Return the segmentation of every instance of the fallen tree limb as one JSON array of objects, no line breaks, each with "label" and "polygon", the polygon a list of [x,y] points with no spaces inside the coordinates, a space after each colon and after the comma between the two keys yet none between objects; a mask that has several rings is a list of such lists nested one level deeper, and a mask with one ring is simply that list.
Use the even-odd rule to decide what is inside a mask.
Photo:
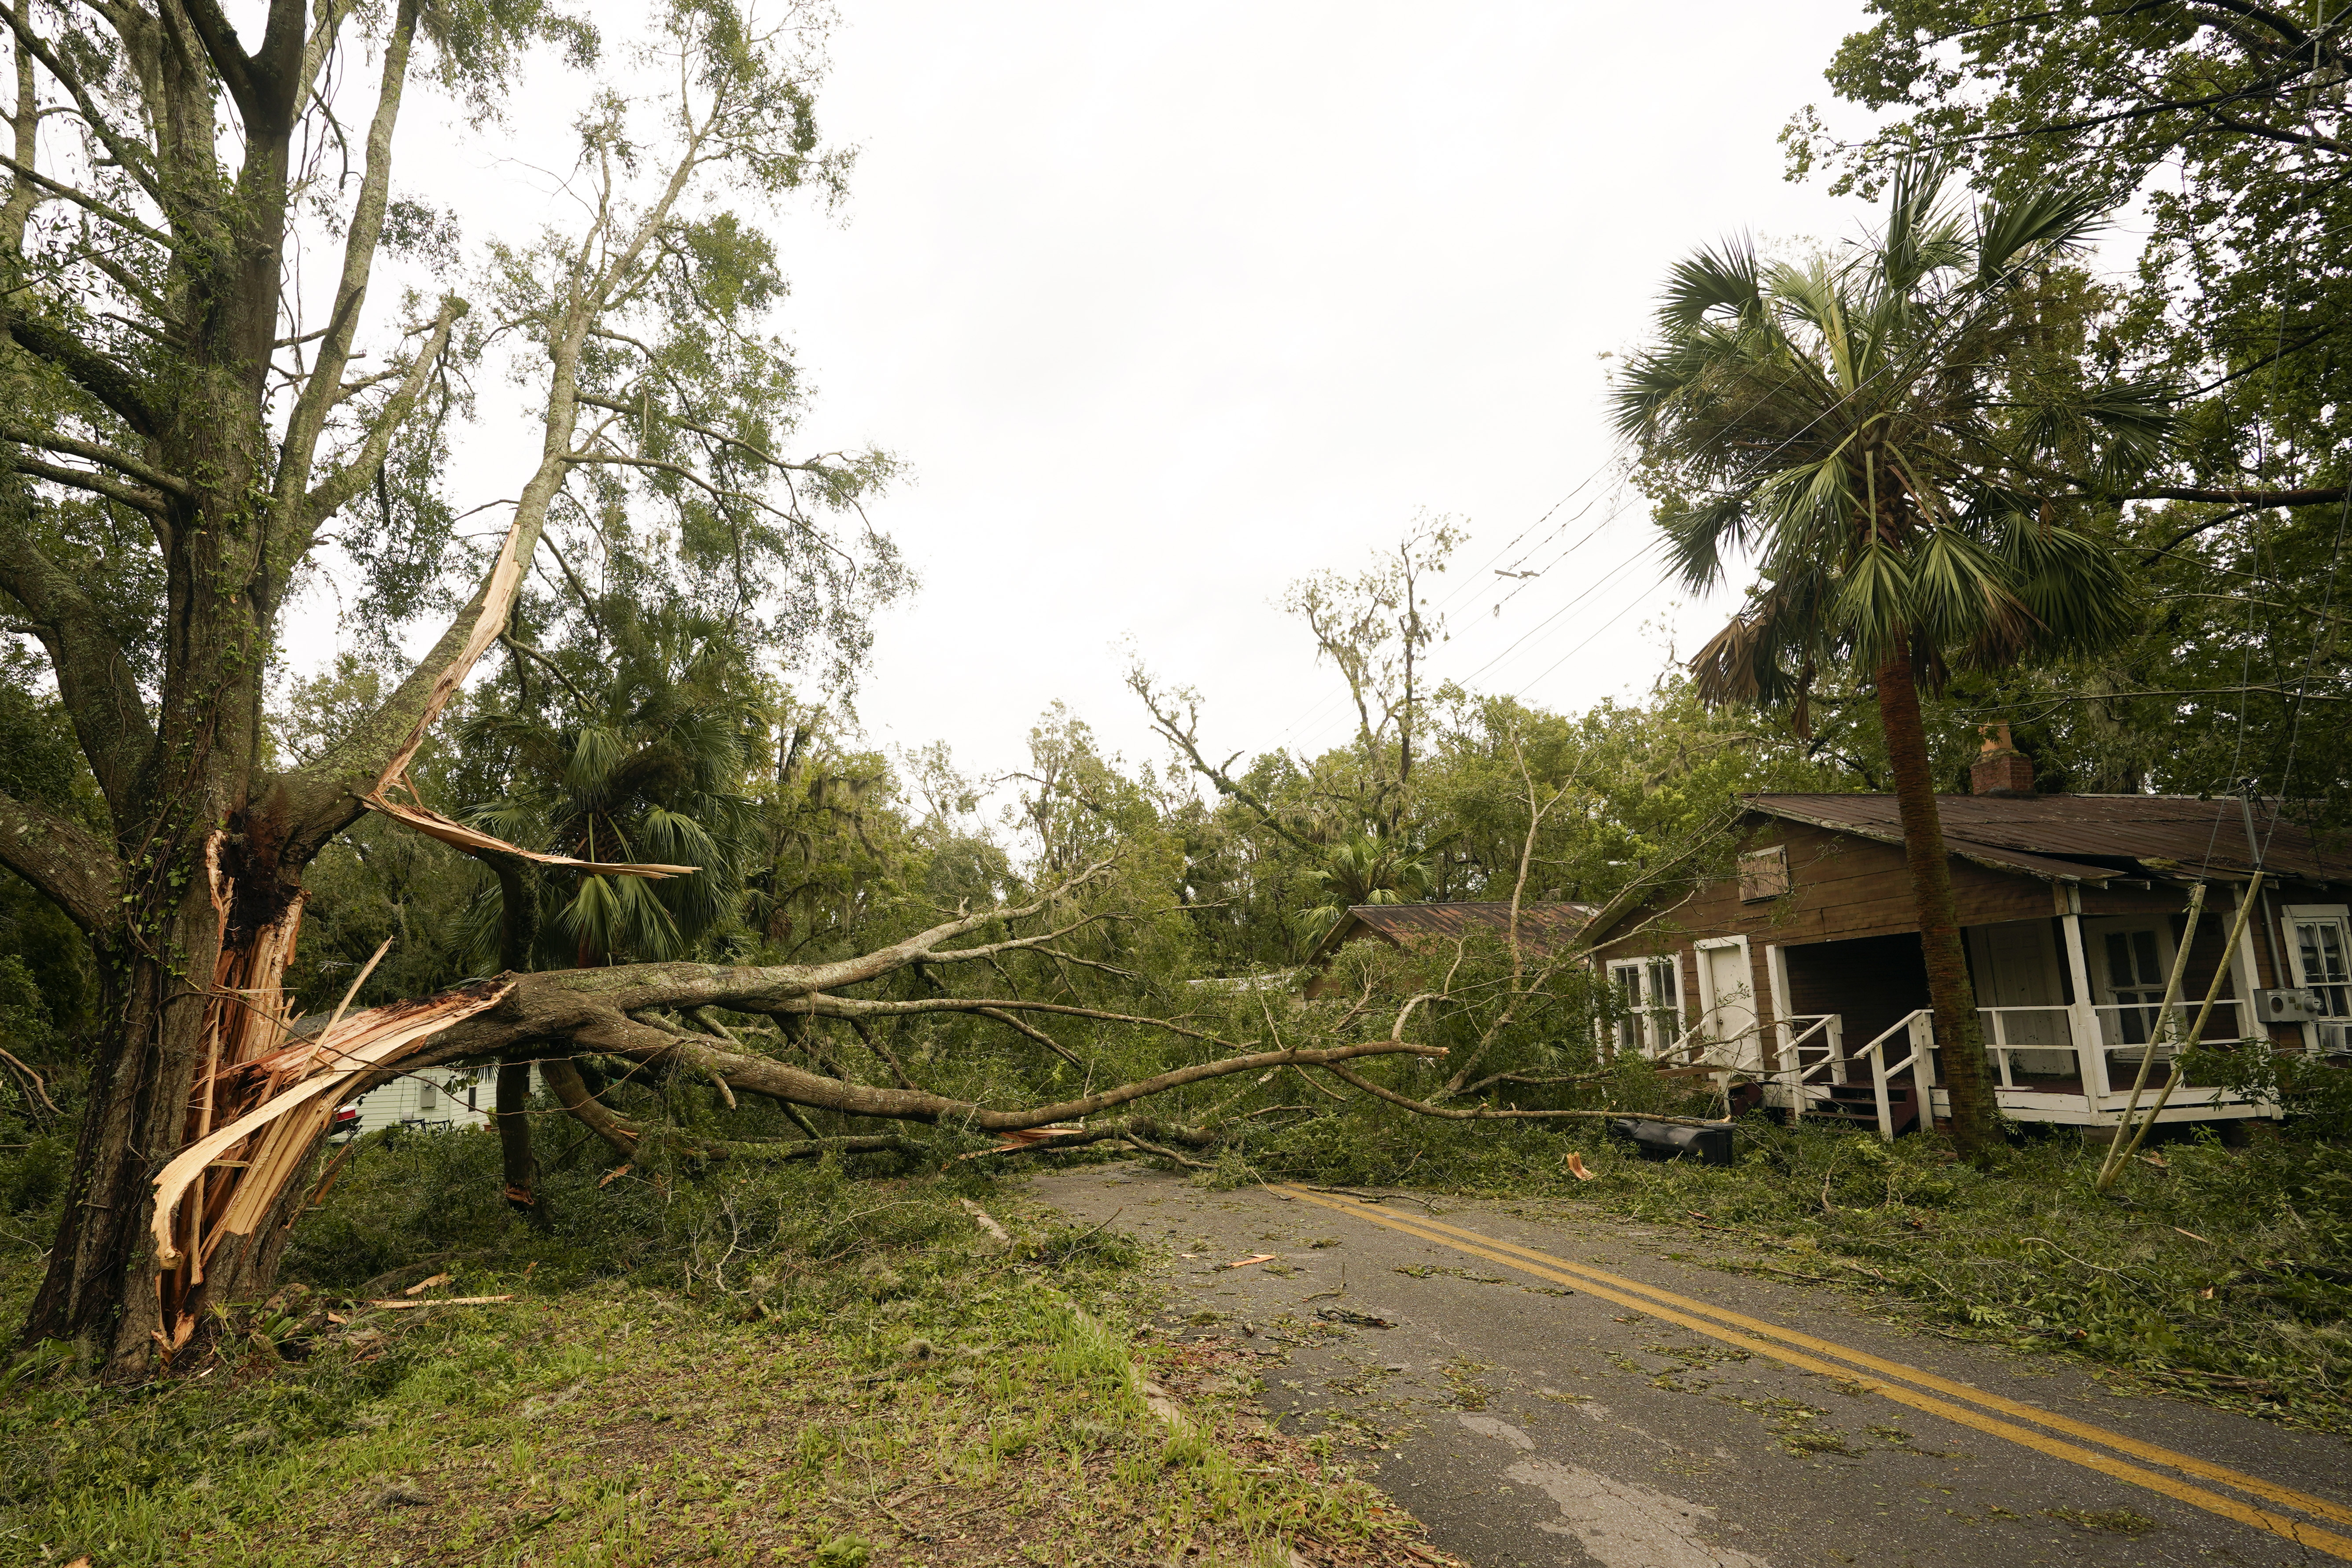
[{"label": "fallen tree limb", "polygon": [[1050,1131],[1051,1136],[1014,1134],[1024,1141],[976,1151],[958,1157],[967,1159],[995,1155],[1009,1157],[1085,1146],[1104,1142],[1133,1141],[1139,1135],[1199,1148],[1211,1147],[1221,1140],[1218,1134],[1201,1127],[1164,1123],[1150,1117],[1126,1117],[1086,1127]]},{"label": "fallen tree limb", "polygon": [[1351,1070],[1333,1062],[1321,1064],[1333,1075],[1374,1096],[1418,1114],[1450,1120],[1506,1120],[1565,1119],[1604,1120],[1629,1119],[1696,1127],[1727,1126],[1727,1121],[1674,1116],[1650,1113],[1612,1110],[1526,1110],[1481,1107],[1465,1110],[1446,1109],[1408,1097],[1376,1083]]},{"label": "fallen tree limb", "polygon": [[858,1134],[813,1138],[729,1141],[701,1145],[695,1151],[706,1159],[790,1160],[820,1157],[827,1154],[892,1153],[919,1159],[930,1152],[922,1143],[897,1134]]},{"label": "fallen tree limb", "polygon": [[740,1089],[814,1108],[882,1119],[954,1124],[985,1132],[1002,1132],[1075,1120],[1192,1083],[1290,1064],[1322,1066],[1366,1056],[1403,1054],[1442,1058],[1444,1048],[1383,1040],[1325,1049],[1300,1048],[1255,1053],[1197,1063],[1053,1104],[1003,1111],[935,1092],[850,1083],[772,1061],[719,1050],[693,1040],[667,1035],[613,1013],[575,1030],[572,1041],[582,1049],[657,1064],[675,1057],[702,1071],[717,1071]]},{"label": "fallen tree limb", "polygon": [[1130,1133],[1124,1136],[1123,1141],[1139,1151],[1165,1159],[1189,1169],[1202,1170],[1215,1168],[1206,1163],[1192,1159],[1173,1150],[1149,1141]]}]

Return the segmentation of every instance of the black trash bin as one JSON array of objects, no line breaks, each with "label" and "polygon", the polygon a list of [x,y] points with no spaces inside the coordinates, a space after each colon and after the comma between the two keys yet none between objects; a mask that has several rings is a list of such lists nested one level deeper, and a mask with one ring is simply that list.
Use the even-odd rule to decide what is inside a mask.
[{"label": "black trash bin", "polygon": [[1613,1132],[1633,1141],[1645,1157],[1670,1158],[1695,1156],[1706,1165],[1726,1166],[1734,1164],[1734,1133],[1730,1125],[1695,1127],[1620,1118],[1609,1124]]}]

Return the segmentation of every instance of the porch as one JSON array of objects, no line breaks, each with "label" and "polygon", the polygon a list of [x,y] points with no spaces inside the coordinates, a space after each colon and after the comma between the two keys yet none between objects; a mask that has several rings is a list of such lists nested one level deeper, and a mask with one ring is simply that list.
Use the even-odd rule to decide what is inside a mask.
[{"label": "porch", "polygon": [[[1734,936],[1695,943],[1696,1006],[1675,1009],[1675,1022],[1691,1021],[1670,1040],[1656,1030],[1643,1042],[1664,1066],[1758,1084],[1764,1103],[1799,1118],[1819,1117],[1873,1126],[1885,1138],[1950,1110],[1916,935],[1903,932],[1828,942],[1770,944]],[[2008,921],[1965,928],[1964,938],[2000,1108],[2015,1121],[2097,1126],[2119,1122],[2151,1041],[2163,1039],[2162,1002],[2185,922],[2179,914],[2147,913]],[[2231,917],[2227,893],[2210,906],[2193,939],[2174,1021],[2184,1035],[2218,970],[2221,985],[2202,1042],[2221,1049],[2269,1038],[2252,1004],[2258,972],[2251,926],[2234,952],[2225,951]],[[2167,1124],[2276,1117],[2278,1110],[2208,1085],[2183,1083],[2158,1117]],[[2168,1074],[2172,1051],[2161,1042],[2153,1049],[2143,1113]]]}]

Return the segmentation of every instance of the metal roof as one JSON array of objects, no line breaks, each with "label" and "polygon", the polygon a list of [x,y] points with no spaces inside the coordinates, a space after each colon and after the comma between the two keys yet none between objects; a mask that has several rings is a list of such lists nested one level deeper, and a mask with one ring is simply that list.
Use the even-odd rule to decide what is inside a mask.
[{"label": "metal roof", "polygon": [[[1336,936],[1344,941],[1360,926],[1400,946],[1430,940],[1455,940],[1475,931],[1506,936],[1509,926],[1510,903],[1454,901],[1351,906]],[[1542,954],[1564,944],[1584,928],[1597,910],[1594,904],[1569,902],[1529,902],[1520,904],[1520,936],[1527,948]]]},{"label": "metal roof", "polygon": [[[1943,795],[1937,798],[1948,852],[1989,867],[2053,880],[2099,883],[2118,876],[2210,877],[2242,881],[2253,870],[2240,800],[2132,795]],[[1740,797],[1753,812],[1896,844],[1903,841],[1895,797],[1880,794],[1756,794]],[[2352,882],[2352,855],[2315,842],[2310,832],[2278,810],[2278,802],[2261,802],[2254,809],[2255,833],[2265,841],[2263,862],[2270,874],[2322,882]]]}]

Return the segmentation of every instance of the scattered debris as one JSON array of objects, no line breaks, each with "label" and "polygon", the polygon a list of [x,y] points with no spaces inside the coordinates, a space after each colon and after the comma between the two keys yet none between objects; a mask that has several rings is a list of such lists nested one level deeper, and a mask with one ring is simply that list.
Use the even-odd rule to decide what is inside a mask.
[{"label": "scattered debris", "polygon": [[370,1499],[369,1507],[379,1510],[394,1507],[429,1506],[432,1500],[410,1477],[396,1477],[385,1483]]},{"label": "scattered debris", "polygon": [[403,1296],[410,1297],[417,1296],[427,1291],[452,1283],[454,1276],[446,1272],[437,1273],[409,1287],[401,1292]]},{"label": "scattered debris", "polygon": [[404,1310],[445,1305],[465,1305],[509,1302],[516,1299],[510,1294],[418,1300],[387,1299],[370,1301],[364,1304],[383,1309]]},{"label": "scattered debris", "polygon": [[974,1219],[976,1223],[1001,1245],[1011,1246],[1013,1239],[1006,1228],[969,1198],[959,1198],[959,1203]]},{"label": "scattered debris", "polygon": [[2147,1533],[2159,1528],[2158,1521],[2126,1509],[2091,1511],[2060,1507],[2042,1511],[2044,1517],[2088,1531],[2130,1537]]},{"label": "scattered debris", "polygon": [[1394,1326],[1393,1322],[1374,1314],[1344,1308],[1320,1308],[1315,1312],[1318,1318],[1328,1322],[1380,1329],[1388,1329]]},{"label": "scattered debris", "polygon": [[1566,1155],[1565,1162],[1570,1173],[1580,1180],[1588,1181],[1598,1179],[1597,1175],[1587,1167],[1582,1160],[1580,1153],[1570,1152]]},{"label": "scattered debris", "polygon": [[597,1186],[601,1189],[629,1172],[633,1167],[633,1163],[625,1163],[605,1174],[599,1181]]},{"label": "scattered debris", "polygon": [[1223,1269],[1230,1270],[1274,1260],[1278,1255],[1270,1254],[1258,1254],[1222,1265]]},{"label": "scattered debris", "polygon": [[534,1419],[543,1416],[579,1397],[589,1387],[589,1378],[582,1377],[562,1389],[549,1395],[534,1397],[524,1404],[519,1413],[524,1419]]}]

